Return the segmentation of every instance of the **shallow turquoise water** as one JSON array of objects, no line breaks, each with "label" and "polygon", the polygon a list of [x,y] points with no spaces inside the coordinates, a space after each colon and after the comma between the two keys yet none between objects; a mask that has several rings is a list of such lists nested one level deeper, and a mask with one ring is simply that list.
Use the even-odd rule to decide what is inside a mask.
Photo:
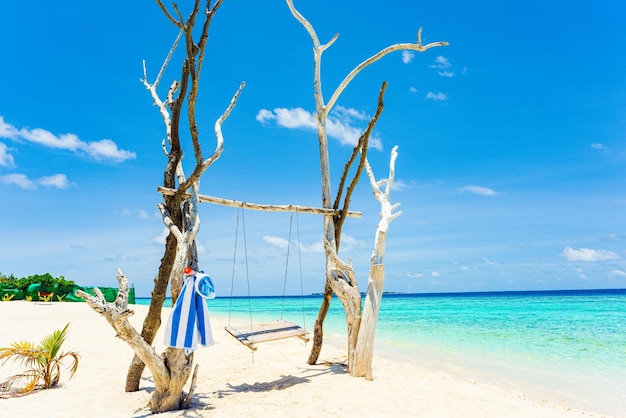
[{"label": "shallow turquoise water", "polygon": [[[599,290],[591,291],[511,292],[420,295],[384,295],[376,335],[376,354],[396,359],[414,361],[426,366],[445,370],[463,377],[518,388],[529,394],[546,398],[546,391],[558,401],[599,413],[626,417],[626,401],[622,399],[623,388],[626,384],[626,290]],[[259,322],[283,317],[312,329],[321,301],[319,296],[295,297],[216,298],[208,302],[212,314],[227,319],[231,315],[233,320]],[[334,299],[325,323],[325,336],[335,344],[345,344],[345,318],[341,302]],[[138,299],[138,303],[149,303],[149,299]]]}]

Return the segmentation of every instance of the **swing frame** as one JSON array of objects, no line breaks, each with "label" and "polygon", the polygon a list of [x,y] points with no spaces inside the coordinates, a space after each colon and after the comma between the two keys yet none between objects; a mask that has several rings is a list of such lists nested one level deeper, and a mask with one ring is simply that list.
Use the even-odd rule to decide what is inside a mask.
[{"label": "swing frame", "polygon": [[[231,335],[253,351],[258,348],[253,344],[257,343],[293,337],[297,337],[307,342],[309,332],[293,322],[282,320],[282,313],[280,320],[269,323],[262,323],[255,326],[252,322],[252,313],[250,307],[250,322],[249,327],[233,327],[230,323],[230,311],[229,315],[229,322],[225,329]],[[354,211],[344,212],[338,209],[291,205],[258,204],[198,194],[199,202],[204,202],[233,207],[238,207],[242,214],[245,209],[262,211],[318,214],[325,216],[338,216],[358,218],[362,217],[362,212]],[[157,191],[163,195],[171,196],[177,194],[177,190],[159,186]],[[248,266],[246,253],[246,271],[248,283],[248,298],[250,301]],[[233,257],[233,280],[234,276],[235,257]],[[232,309],[232,285],[231,287],[231,311]],[[300,274],[302,282],[302,269],[300,264]],[[188,193],[183,193],[183,197],[189,197]],[[237,234],[236,232],[235,247],[236,251]],[[244,227],[244,244],[245,242],[245,225]],[[290,222],[290,236],[291,234],[291,220]],[[237,222],[237,229],[239,217],[238,213]],[[283,295],[283,306],[284,304],[284,293]],[[304,305],[303,307],[303,318],[304,316]]]},{"label": "swing frame", "polygon": [[[242,344],[254,352],[258,349],[255,344],[289,338],[296,337],[302,340],[306,343],[310,340],[308,336],[309,332],[303,327],[293,322],[289,321],[283,319],[289,256],[290,252],[293,217],[293,212],[290,218],[288,245],[285,269],[281,315],[280,319],[273,322],[257,323],[253,323],[252,318],[252,311],[250,299],[250,282],[248,266],[247,247],[244,208],[242,204],[238,210],[235,235],[235,245],[233,257],[233,268],[231,282],[231,299],[228,324],[225,328],[226,332],[236,339]],[[241,325],[235,326],[231,325],[231,318],[235,270],[236,269],[237,244],[239,233],[239,216],[241,213],[242,221],[244,244],[244,249],[248,295],[250,323],[246,325]],[[298,246],[300,264],[301,295],[303,298],[302,268],[301,264],[300,249]],[[299,232],[299,223],[297,219],[297,226],[298,242],[300,241]],[[304,322],[304,300],[303,302],[302,313]]]}]

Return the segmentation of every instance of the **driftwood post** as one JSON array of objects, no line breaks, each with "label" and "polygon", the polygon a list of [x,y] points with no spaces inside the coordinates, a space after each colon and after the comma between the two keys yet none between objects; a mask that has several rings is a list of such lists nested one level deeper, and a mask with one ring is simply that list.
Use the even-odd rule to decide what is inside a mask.
[{"label": "driftwood post", "polygon": [[[391,151],[389,175],[388,179],[377,182],[367,160],[365,166],[375,198],[381,203],[381,211],[376,233],[374,247],[370,262],[368,285],[360,328],[356,346],[356,353],[352,370],[352,376],[364,377],[368,380],[372,380],[372,361],[376,327],[383,293],[385,277],[384,272],[384,257],[387,233],[389,225],[394,219],[401,215],[401,212],[393,212],[400,204],[390,205],[390,193],[395,173],[395,161],[397,157],[397,145]],[[384,185],[384,192],[380,189]]]},{"label": "driftwood post", "polygon": [[[326,280],[323,299],[313,331],[313,346],[308,359],[309,365],[317,362],[323,341],[323,322],[328,311],[333,292],[337,295],[345,308],[348,331],[348,372],[352,374],[363,368],[356,362],[367,361],[355,355],[361,324],[361,297],[354,272],[349,264],[342,261],[338,256],[341,232],[344,218],[340,215],[324,216],[324,239],[326,254]],[[434,47],[447,45],[447,42],[435,42],[423,45],[421,38],[421,28],[417,31],[417,43],[400,43],[391,45],[381,50],[355,67],[343,80],[332,94],[328,102],[324,101],[321,78],[321,60],[323,53],[339,38],[337,33],[327,44],[322,44],[310,22],[296,10],[292,0],[286,0],[288,6],[295,19],[299,21],[308,33],[313,43],[314,73],[314,94],[320,156],[321,187],[322,193],[322,207],[327,208],[333,207],[331,191],[327,133],[326,122],[329,113],[349,83],[364,69],[392,52],[404,50],[423,52]],[[344,211],[348,210],[351,194],[359,179],[362,169],[365,165],[369,135],[378,116],[375,116],[357,144],[347,166],[352,164],[356,154],[361,153],[357,172],[343,197],[343,186],[347,173],[345,169],[335,200],[334,209],[342,206]],[[382,111],[382,98],[385,86],[384,84],[379,97],[379,104],[377,115]],[[384,252],[384,239],[378,249],[381,256]],[[373,330],[370,337],[370,345],[373,345]],[[385,274],[381,268],[377,274]],[[368,326],[377,324],[368,321]]]}]

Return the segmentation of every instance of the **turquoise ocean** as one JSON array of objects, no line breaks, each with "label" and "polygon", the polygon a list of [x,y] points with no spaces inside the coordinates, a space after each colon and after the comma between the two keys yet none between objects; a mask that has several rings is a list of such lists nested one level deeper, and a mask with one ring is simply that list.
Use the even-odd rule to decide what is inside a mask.
[{"label": "turquoise ocean", "polygon": [[[524,392],[531,398],[550,401],[600,414],[626,417],[626,289],[612,290],[590,290],[420,294],[384,294],[376,333],[375,354],[396,361],[410,361],[430,369],[437,369],[467,380],[490,383]],[[208,301],[211,314],[222,320],[261,322],[283,318],[312,329],[322,300],[321,296],[273,297],[218,297]],[[341,302],[334,297],[324,325],[325,342],[341,347],[347,344],[345,317]],[[137,304],[149,304],[150,298],[137,298]]]}]

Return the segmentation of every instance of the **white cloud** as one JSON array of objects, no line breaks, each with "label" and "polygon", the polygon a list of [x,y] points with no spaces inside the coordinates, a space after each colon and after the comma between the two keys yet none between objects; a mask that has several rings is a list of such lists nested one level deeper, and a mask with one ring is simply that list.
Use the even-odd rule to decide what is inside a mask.
[{"label": "white cloud", "polygon": [[86,152],[93,158],[97,160],[110,160],[118,162],[136,158],[136,154],[130,151],[118,149],[117,145],[110,139],[104,139],[84,144],[82,148]]},{"label": "white cloud", "polygon": [[413,59],[415,55],[413,52],[409,51],[402,51],[402,62],[405,64],[409,64]]},{"label": "white cloud", "polygon": [[324,248],[322,240],[320,240],[315,242],[308,244],[300,242],[300,251],[304,253],[322,253],[324,252]]},{"label": "white cloud", "polygon": [[413,273],[407,273],[406,276],[410,278],[423,278],[424,276],[424,274],[422,273],[417,272]]},{"label": "white cloud", "polygon": [[24,139],[31,142],[46,146],[51,148],[64,149],[75,151],[79,149],[81,145],[81,142],[77,136],[73,134],[64,134],[57,137],[57,136],[46,130],[38,128],[30,130],[23,128],[19,132],[19,136]]},{"label": "white cloud", "polygon": [[140,259],[136,257],[132,257],[125,254],[121,254],[119,253],[114,256],[106,257],[103,259],[108,262],[115,262],[136,261],[140,261]]},{"label": "white cloud", "polygon": [[436,69],[439,75],[443,77],[452,77],[456,74],[451,70],[452,66],[448,59],[442,56],[438,56],[435,60],[435,63],[429,66],[431,68]]},{"label": "white cloud", "polygon": [[153,237],[153,242],[157,243],[155,244],[165,245],[167,237],[168,237],[170,232],[169,229],[164,227],[161,232],[160,235]]},{"label": "white cloud", "polygon": [[596,149],[601,150],[605,150],[609,149],[603,144],[599,143],[593,143],[589,145],[591,146],[589,147]]},{"label": "white cloud", "polygon": [[161,214],[156,210],[152,212],[147,211],[143,209],[133,210],[128,208],[124,208],[117,212],[120,216],[126,217],[135,215],[142,219],[157,219],[161,220],[162,218]]},{"label": "white cloud", "polygon": [[11,168],[15,168],[15,162],[13,156],[9,153],[9,149],[6,145],[6,144],[0,142],[0,166]]},{"label": "white cloud", "polygon": [[198,253],[203,254],[207,254],[209,253],[207,249],[202,244],[197,241],[196,242],[196,249]]},{"label": "white cloud", "polygon": [[5,122],[3,117],[1,115],[0,117],[0,138],[6,138],[14,140],[18,138],[19,137],[19,133],[17,129],[13,126]]},{"label": "white cloud", "polygon": [[66,174],[55,174],[57,175],[42,177],[36,182],[44,186],[53,187],[61,189],[65,189],[73,185],[68,180]]},{"label": "white cloud", "polygon": [[436,271],[432,271],[434,272],[431,272],[431,276],[434,277],[439,277],[440,275],[440,273]]},{"label": "white cloud", "polygon": [[432,66],[430,67],[437,68],[449,68],[452,66],[451,65],[448,60],[448,59],[443,56],[439,55],[441,56],[437,56],[435,60],[435,64]]},{"label": "white cloud", "polygon": [[613,252],[601,249],[602,250],[597,250],[586,248],[581,248],[577,250],[572,248],[568,246],[562,251],[561,256],[565,257],[568,261],[602,261],[615,259],[619,259],[621,257],[619,255]]},{"label": "white cloud", "polygon": [[485,257],[482,259],[484,260],[482,261],[491,266],[497,266],[498,264],[498,262],[491,260]]},{"label": "white cloud", "polygon": [[256,120],[262,124],[266,124],[268,121],[275,120],[276,118],[275,114],[271,111],[266,109],[262,109],[257,113],[256,118]]},{"label": "white cloud", "polygon": [[414,94],[418,93],[418,89],[413,86],[412,85],[409,89],[409,92],[413,94]]},{"label": "white cloud", "polygon": [[5,184],[11,185],[15,185],[23,189],[36,189],[36,184],[25,175],[23,174],[7,174],[9,175],[0,176],[0,183]]},{"label": "white cloud", "polygon": [[347,251],[351,250],[355,248],[367,248],[369,245],[369,243],[363,240],[358,240],[351,236],[345,233],[342,233],[341,238],[341,246],[342,250]]},{"label": "white cloud", "polygon": [[275,236],[267,236],[267,235],[262,237],[262,239],[270,245],[279,248],[287,248],[289,243],[289,241],[283,238]]},{"label": "white cloud", "polygon": [[[289,246],[289,241],[281,237],[267,235],[262,237],[265,242],[274,247],[281,249],[285,249]],[[324,248],[321,240],[310,244],[300,242],[300,251],[304,253],[324,253]],[[291,245],[298,245],[298,240],[293,240]]]},{"label": "white cloud", "polygon": [[[351,125],[356,120],[365,120],[369,118],[364,112],[360,112],[354,109],[337,106],[328,117],[326,125],[327,133],[329,137],[339,140],[340,144],[353,146],[357,144],[363,129]],[[317,131],[317,123],[314,114],[298,107],[299,108],[277,108],[272,111],[266,109],[262,109],[257,113],[256,120],[265,125],[270,122],[274,122],[279,126],[291,129],[303,129]],[[374,136],[370,136],[369,146],[376,149],[382,149],[382,143],[379,137]]]},{"label": "white cloud", "polygon": [[434,93],[436,92],[428,92],[425,97],[427,99],[429,99],[435,101],[444,101],[448,98],[446,94],[440,92]]},{"label": "white cloud", "polygon": [[360,120],[368,120],[369,116],[364,112],[357,111],[356,109],[343,107],[343,106],[338,105],[333,108],[332,114],[335,116],[345,120],[355,119]]},{"label": "white cloud", "polygon": [[312,113],[309,112],[301,108],[285,109],[287,108],[278,108],[274,110],[276,117],[277,125],[289,128],[294,128],[317,129],[317,123]]},{"label": "white cloud", "polygon": [[[338,139],[341,145],[355,146],[358,142],[360,137],[363,132],[361,128],[350,126],[343,122],[338,120],[329,118],[326,125],[328,136]],[[381,150],[382,146],[381,140],[375,136],[370,136],[369,143],[369,147]]]},{"label": "white cloud", "polygon": [[626,236],[616,233],[609,233],[606,238],[607,240],[612,241],[616,241],[621,239],[626,238]]},{"label": "white cloud", "polygon": [[136,154],[134,152],[118,149],[117,145],[110,139],[103,139],[98,141],[88,142],[82,141],[77,135],[69,133],[57,136],[49,131],[39,128],[31,129],[23,128],[19,130],[12,125],[5,122],[3,117],[0,116],[0,138],[6,138],[14,140],[21,139],[51,148],[68,150],[74,152],[83,152],[97,160],[110,160],[118,162],[136,158]]},{"label": "white cloud", "polygon": [[625,272],[621,270],[613,270],[610,274],[614,276],[626,278],[626,272]]},{"label": "white cloud", "polygon": [[407,189],[408,187],[407,183],[402,180],[396,179],[394,179],[394,181],[392,184],[391,190],[394,191],[401,191]]},{"label": "white cloud", "polygon": [[0,176],[0,184],[15,185],[23,189],[29,189],[31,190],[36,189],[38,184],[43,186],[61,189],[65,189],[71,186],[73,184],[67,180],[67,176],[63,174],[58,174],[50,176],[44,176],[35,181],[30,179],[26,175],[17,173],[15,174],[11,174]]},{"label": "white cloud", "polygon": [[578,275],[580,279],[585,280],[587,279],[587,277],[582,268],[575,268],[574,270]]},{"label": "white cloud", "polygon": [[498,194],[492,189],[475,185],[470,185],[464,187],[460,189],[460,192],[469,192],[477,195],[486,196],[494,196]]}]

